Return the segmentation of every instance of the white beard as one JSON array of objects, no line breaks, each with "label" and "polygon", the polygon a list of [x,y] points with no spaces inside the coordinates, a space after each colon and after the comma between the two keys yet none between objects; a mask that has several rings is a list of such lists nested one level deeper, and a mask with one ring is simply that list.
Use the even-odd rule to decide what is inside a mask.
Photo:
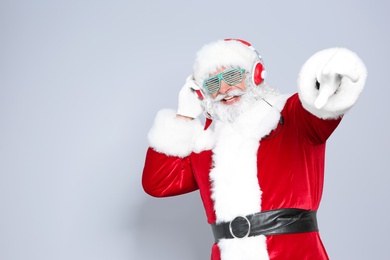
[{"label": "white beard", "polygon": [[[270,95],[278,95],[278,91],[263,83],[262,85],[256,86],[248,79],[246,82],[246,90],[236,89],[231,91],[227,94],[221,94],[214,98],[208,95],[205,98],[202,103],[205,110],[210,116],[212,119],[216,118],[221,121],[226,122],[234,122],[236,118],[253,106],[256,101],[263,99]],[[229,105],[225,105],[220,101],[227,96],[240,96],[240,100],[236,103]]]}]

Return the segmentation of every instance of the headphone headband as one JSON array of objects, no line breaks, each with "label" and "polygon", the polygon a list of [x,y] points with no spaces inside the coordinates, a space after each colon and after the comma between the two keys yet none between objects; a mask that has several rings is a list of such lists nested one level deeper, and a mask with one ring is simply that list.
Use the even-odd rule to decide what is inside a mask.
[{"label": "headphone headband", "polygon": [[257,58],[254,62],[252,69],[252,82],[257,86],[261,84],[264,80],[266,76],[266,72],[262,58],[255,48],[248,42],[244,40],[235,38],[225,38],[224,41],[236,41],[241,43],[249,48],[256,53]]}]

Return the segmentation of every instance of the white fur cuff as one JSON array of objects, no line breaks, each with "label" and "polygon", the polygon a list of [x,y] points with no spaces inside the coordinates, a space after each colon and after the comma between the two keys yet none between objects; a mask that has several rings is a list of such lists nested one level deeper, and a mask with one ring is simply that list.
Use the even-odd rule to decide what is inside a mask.
[{"label": "white fur cuff", "polygon": [[193,149],[194,137],[203,129],[199,119],[188,120],[176,118],[176,111],[168,109],[163,109],[158,112],[153,125],[148,134],[149,145],[157,151],[168,155],[175,156],[184,157],[190,154]]}]

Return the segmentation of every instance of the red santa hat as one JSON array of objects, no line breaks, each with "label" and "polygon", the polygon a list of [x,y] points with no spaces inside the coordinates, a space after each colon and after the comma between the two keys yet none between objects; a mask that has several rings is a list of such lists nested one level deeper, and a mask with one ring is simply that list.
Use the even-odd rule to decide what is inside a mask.
[{"label": "red santa hat", "polygon": [[246,70],[248,72],[252,72],[254,66],[261,58],[255,49],[247,42],[241,40],[231,39],[227,39],[221,40],[204,45],[197,53],[193,69],[194,71],[194,78],[198,86],[202,86],[205,79],[217,71],[223,68],[239,67]]}]

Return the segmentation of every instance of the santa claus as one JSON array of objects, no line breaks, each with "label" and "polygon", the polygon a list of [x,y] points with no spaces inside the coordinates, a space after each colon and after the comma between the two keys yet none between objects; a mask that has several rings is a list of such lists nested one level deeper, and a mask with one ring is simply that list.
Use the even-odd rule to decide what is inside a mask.
[{"label": "santa claus", "polygon": [[[328,138],[339,124],[343,116],[356,102],[364,86],[367,74],[364,64],[356,54],[344,48],[332,48],[315,53],[303,66],[298,77],[298,93],[291,95],[282,95],[265,83],[265,68],[259,53],[247,42],[235,39],[224,39],[205,45],[197,54],[192,75],[188,77],[179,94],[178,110],[159,110],[148,136],[150,145],[146,157],[142,182],[145,192],[156,197],[174,196],[199,190],[215,240],[212,250],[211,260],[310,259],[329,259],[319,236],[316,215],[323,189],[325,144]],[[207,118],[205,126],[198,117],[203,111]]]}]

